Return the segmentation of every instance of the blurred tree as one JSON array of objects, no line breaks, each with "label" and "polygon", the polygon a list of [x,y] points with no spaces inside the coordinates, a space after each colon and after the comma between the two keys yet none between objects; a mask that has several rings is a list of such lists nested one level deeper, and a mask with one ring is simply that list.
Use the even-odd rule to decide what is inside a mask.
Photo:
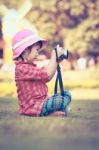
[{"label": "blurred tree", "polygon": [[[51,48],[57,43],[59,43],[65,47],[66,47],[71,51],[77,50],[79,52],[91,51],[95,51],[99,52],[98,46],[99,44],[99,8],[99,1],[97,0],[49,0],[51,1],[45,0],[31,0],[33,5],[26,17],[35,25],[41,35],[49,40],[49,45],[51,45],[50,48]],[[20,0],[20,2],[15,0],[0,0],[0,3],[2,3],[8,6],[9,8],[14,7],[17,9],[24,3],[24,0]]]},{"label": "blurred tree", "polygon": [[24,0],[17,1],[15,0],[9,0],[11,1],[7,0],[0,0],[0,4],[3,5],[1,4],[5,5],[10,9],[14,7],[14,8],[18,9],[20,6],[20,4],[21,6],[23,2],[24,4]]},{"label": "blurred tree", "polygon": [[2,25],[2,17],[0,15],[0,69],[3,63],[4,55],[4,42],[3,38]]}]

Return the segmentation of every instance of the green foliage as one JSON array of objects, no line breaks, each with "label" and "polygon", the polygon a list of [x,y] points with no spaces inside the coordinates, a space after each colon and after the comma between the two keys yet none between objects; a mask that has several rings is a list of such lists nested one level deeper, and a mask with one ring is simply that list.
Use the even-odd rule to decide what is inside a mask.
[{"label": "green foliage", "polygon": [[9,9],[14,8],[18,9],[20,6],[21,5],[23,4],[24,0],[17,1],[15,0],[9,0],[11,1],[7,0],[0,0],[0,4],[2,4],[8,7]]},{"label": "green foliage", "polygon": [[[56,42],[60,43],[66,47],[71,51],[77,50],[79,52],[94,51],[99,52],[98,46],[99,44],[99,8],[99,1],[97,0],[92,1],[90,0],[49,0],[51,1],[45,0],[31,0],[32,4],[32,8],[31,9],[27,15],[26,18],[32,22],[38,30],[40,34],[41,35],[49,40],[50,47],[51,49]],[[17,9],[21,6],[24,1],[22,0],[19,2],[15,0],[4,0],[6,1],[1,0],[0,2],[11,8],[12,7],[16,8]]]},{"label": "green foliage", "polygon": [[[49,1],[45,0],[41,0],[43,1],[39,1],[38,5],[33,5],[32,9],[27,16],[27,17],[37,28],[42,36],[50,40],[50,44],[53,46],[55,42],[63,43],[64,47],[66,47],[71,51],[77,50],[80,52],[84,52],[89,50],[94,51],[92,50],[99,51],[98,48],[97,44],[99,41],[98,39],[99,35],[99,17],[98,19],[99,11],[98,9],[99,3],[98,1],[91,2],[90,0],[86,1],[72,0],[73,1],[59,0],[51,0]],[[36,12],[36,16],[35,14]]]}]

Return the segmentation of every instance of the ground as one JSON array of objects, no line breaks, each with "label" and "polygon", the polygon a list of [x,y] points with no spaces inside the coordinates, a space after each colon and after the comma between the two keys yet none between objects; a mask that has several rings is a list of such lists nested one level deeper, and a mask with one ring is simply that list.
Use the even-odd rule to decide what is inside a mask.
[{"label": "ground", "polygon": [[[69,88],[72,95],[72,102],[69,110],[68,117],[64,118],[54,117],[42,117],[44,118],[36,117],[30,117],[22,116],[18,114],[18,104],[15,85],[13,74],[5,71],[0,71],[0,150],[52,150],[50,149],[59,150],[99,150],[99,67],[94,70],[95,71],[89,70],[72,72],[74,71],[67,72],[63,74],[63,80],[65,88]],[[49,91],[51,95],[53,92],[54,83],[52,81],[49,85]]]},{"label": "ground", "polygon": [[59,149],[69,150],[67,149],[73,150],[77,149],[82,150],[83,148],[87,150],[99,150],[99,101],[97,100],[75,100],[72,102],[70,111],[67,118],[50,117],[38,118],[40,117],[34,118],[32,117],[20,116],[17,111],[18,107],[16,98],[10,99],[12,98],[0,98],[0,150],[21,150],[25,149],[32,150],[38,149],[36,150],[48,150],[52,149],[57,150],[55,149],[61,150]]}]

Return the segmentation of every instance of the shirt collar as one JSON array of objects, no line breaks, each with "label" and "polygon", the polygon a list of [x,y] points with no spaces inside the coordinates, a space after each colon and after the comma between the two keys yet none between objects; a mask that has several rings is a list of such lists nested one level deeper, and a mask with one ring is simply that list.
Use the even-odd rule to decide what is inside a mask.
[{"label": "shirt collar", "polygon": [[15,61],[15,63],[16,65],[21,64],[27,64],[31,65],[36,66],[36,64],[28,62],[26,62],[19,60],[21,61],[17,60],[19,61]]}]

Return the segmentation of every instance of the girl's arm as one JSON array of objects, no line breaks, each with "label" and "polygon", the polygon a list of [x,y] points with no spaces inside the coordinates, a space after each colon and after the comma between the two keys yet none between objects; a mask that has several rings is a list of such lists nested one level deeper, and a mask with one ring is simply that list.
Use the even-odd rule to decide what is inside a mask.
[{"label": "girl's arm", "polygon": [[[47,67],[46,68],[48,76],[49,76],[49,80],[53,77],[55,73],[57,68],[56,55],[56,54],[54,49],[51,54],[51,58]],[[58,44],[57,47],[58,57],[63,54],[63,51],[62,46],[61,48]]]}]

